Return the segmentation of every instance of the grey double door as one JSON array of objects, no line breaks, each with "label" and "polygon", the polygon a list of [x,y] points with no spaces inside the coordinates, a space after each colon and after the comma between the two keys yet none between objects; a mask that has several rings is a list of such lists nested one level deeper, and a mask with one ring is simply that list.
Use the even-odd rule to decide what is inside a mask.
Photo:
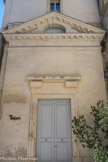
[{"label": "grey double door", "polygon": [[52,100],[48,99],[50,100],[39,100],[38,105],[38,116],[37,135],[37,152],[38,162],[72,162],[72,136],[71,119],[71,115],[70,100],[60,100],[56,99]]}]

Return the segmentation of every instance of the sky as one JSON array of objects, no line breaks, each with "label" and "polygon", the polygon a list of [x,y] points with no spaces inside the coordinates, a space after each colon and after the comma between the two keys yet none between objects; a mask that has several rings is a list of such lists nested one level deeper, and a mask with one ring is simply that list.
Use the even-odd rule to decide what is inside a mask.
[{"label": "sky", "polygon": [[3,0],[0,0],[0,29],[1,29],[3,17],[4,11],[4,4]]}]

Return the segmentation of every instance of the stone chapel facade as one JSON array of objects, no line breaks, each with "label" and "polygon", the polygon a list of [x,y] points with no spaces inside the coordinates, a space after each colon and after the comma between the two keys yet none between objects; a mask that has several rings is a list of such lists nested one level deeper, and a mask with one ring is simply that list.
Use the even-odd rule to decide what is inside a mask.
[{"label": "stone chapel facade", "polygon": [[[11,157],[16,157],[20,156],[25,157],[37,157],[39,162],[93,162],[93,154],[91,150],[82,148],[79,142],[75,143],[75,138],[72,131],[71,123],[73,116],[85,115],[90,123],[92,119],[89,115],[91,105],[95,105],[100,100],[104,100],[106,103],[106,95],[102,56],[100,42],[104,39],[105,31],[100,26],[100,20],[97,2],[96,0],[70,0],[6,0],[5,5],[5,11],[2,29],[2,33],[5,40],[4,51],[2,64],[0,82],[1,97],[0,120],[0,156]],[[22,161],[17,159],[17,162]]]}]

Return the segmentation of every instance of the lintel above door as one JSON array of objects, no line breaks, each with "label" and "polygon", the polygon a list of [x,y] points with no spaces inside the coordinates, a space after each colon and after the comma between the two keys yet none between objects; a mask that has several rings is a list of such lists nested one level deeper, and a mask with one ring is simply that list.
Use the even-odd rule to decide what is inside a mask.
[{"label": "lintel above door", "polygon": [[30,83],[30,87],[33,88],[42,88],[43,84],[48,83],[64,83],[64,86],[67,88],[77,88],[79,83],[81,80],[81,76],[77,75],[78,76],[36,76],[38,77],[33,76],[29,76],[27,79]]}]

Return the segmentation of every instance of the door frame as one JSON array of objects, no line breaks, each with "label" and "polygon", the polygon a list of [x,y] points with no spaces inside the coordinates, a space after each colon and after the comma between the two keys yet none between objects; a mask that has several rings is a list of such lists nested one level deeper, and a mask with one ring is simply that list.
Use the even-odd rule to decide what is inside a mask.
[{"label": "door frame", "polygon": [[[71,119],[75,116],[77,116],[77,87],[76,89],[70,88],[65,87],[63,82],[59,83],[54,82],[48,83],[47,82],[43,84],[45,85],[41,87],[37,86],[37,88],[34,83],[30,88],[31,88],[31,101],[29,113],[29,120],[28,137],[28,151],[27,153],[28,157],[36,157],[36,148],[37,130],[37,118],[38,112],[37,114],[38,106],[38,100],[41,99],[70,99],[71,109]],[[72,156],[79,156],[79,152],[78,141],[76,144],[75,140],[75,137],[72,131]],[[39,86],[39,83],[38,84]]]}]

